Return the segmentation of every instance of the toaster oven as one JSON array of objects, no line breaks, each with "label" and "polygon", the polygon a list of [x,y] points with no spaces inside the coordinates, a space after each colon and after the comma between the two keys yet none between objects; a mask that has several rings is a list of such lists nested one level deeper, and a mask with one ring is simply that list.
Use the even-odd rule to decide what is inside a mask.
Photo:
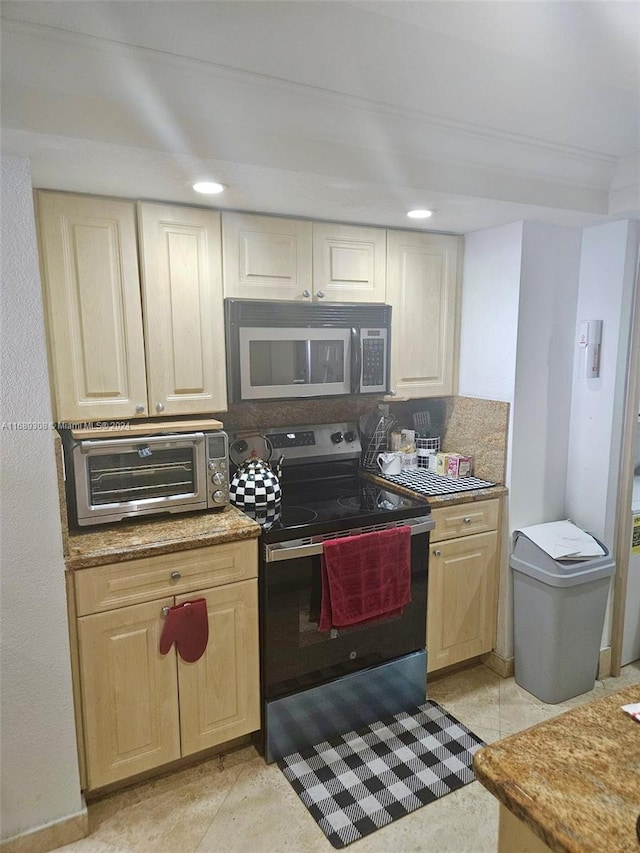
[{"label": "toaster oven", "polygon": [[72,470],[67,472],[67,493],[71,519],[81,526],[112,522],[132,517],[223,508],[229,503],[228,438],[223,430],[184,433],[74,440],[65,441],[65,462]]}]

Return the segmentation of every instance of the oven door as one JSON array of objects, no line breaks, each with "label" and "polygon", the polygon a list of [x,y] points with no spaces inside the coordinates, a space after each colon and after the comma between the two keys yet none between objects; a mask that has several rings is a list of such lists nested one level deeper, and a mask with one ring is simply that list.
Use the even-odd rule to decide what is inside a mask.
[{"label": "oven door", "polygon": [[321,544],[297,547],[286,543],[265,546],[265,559],[260,575],[263,684],[264,698],[269,701],[324,684],[336,678],[387,662],[395,658],[425,649],[429,531],[433,526],[432,519],[423,522],[426,532],[419,532],[421,524],[415,524],[411,542],[412,600],[404,609],[401,615],[344,629],[319,632],[318,627],[321,599]]},{"label": "oven door", "polygon": [[239,345],[240,394],[242,400],[255,400],[351,394],[352,386],[351,366],[352,350],[352,330],[345,328],[307,328],[293,327],[287,328],[239,327]]},{"label": "oven door", "polygon": [[202,432],[171,437],[151,436],[134,439],[91,440],[79,442],[73,449],[74,482],[78,525],[103,523],[142,515],[207,508],[205,436]]}]

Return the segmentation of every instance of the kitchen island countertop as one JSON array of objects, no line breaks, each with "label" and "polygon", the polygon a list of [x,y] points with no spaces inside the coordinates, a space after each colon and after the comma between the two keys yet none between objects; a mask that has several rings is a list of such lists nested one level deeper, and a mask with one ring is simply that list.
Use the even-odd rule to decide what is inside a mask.
[{"label": "kitchen island countertop", "polygon": [[68,553],[65,559],[67,570],[73,570],[113,563],[195,548],[259,537],[261,530],[259,525],[235,507],[229,506],[222,510],[180,514],[176,516],[141,520],[129,520],[70,532],[68,539]]},{"label": "kitchen island countertop", "polygon": [[640,813],[640,723],[621,710],[622,705],[640,702],[640,684],[624,688],[479,750],[474,757],[474,770],[479,781],[517,818],[552,850],[558,853],[637,853],[636,821]]}]

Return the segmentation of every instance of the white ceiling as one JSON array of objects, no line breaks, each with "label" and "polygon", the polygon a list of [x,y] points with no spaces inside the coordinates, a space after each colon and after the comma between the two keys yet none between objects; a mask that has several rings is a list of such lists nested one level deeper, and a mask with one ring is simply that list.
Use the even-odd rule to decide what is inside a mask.
[{"label": "white ceiling", "polygon": [[[405,227],[412,224],[404,215],[410,207],[425,206],[436,210],[426,229],[464,232],[526,218],[578,226],[640,213],[640,2],[539,0],[528,2],[409,0],[354,2],[343,0],[210,0],[27,2],[2,2],[2,151],[30,156],[35,186]],[[227,192],[211,201],[192,192],[190,182],[208,176],[229,185]]]}]

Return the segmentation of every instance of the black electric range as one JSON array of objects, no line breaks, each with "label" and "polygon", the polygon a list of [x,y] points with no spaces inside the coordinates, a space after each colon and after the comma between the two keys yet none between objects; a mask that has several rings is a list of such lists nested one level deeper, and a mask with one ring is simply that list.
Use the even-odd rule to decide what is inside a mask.
[{"label": "black electric range", "polygon": [[[274,457],[285,455],[281,478],[282,500],[275,510],[251,513],[261,523],[259,585],[263,751],[268,762],[335,735],[423,703],[426,695],[426,621],[429,535],[434,525],[428,503],[406,497],[358,475],[362,447],[354,424],[342,423],[269,430],[266,434],[274,446]],[[393,527],[410,527],[411,601],[398,613],[343,628],[320,629],[319,619],[323,597],[322,558],[326,540],[344,536],[383,532]]]}]

